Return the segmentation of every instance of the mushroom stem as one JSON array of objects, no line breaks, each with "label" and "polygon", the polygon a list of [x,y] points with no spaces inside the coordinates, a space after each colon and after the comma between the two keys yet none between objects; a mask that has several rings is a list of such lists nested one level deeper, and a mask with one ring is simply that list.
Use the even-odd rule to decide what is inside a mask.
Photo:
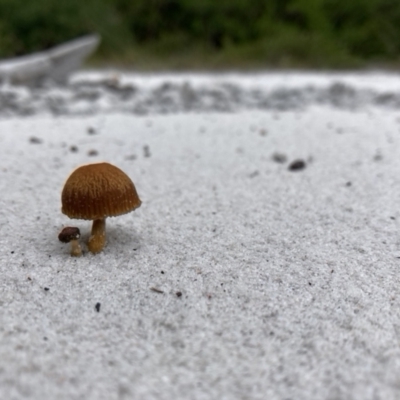
[{"label": "mushroom stem", "polygon": [[64,243],[71,243],[71,248],[70,252],[71,256],[73,256],[78,257],[82,255],[82,252],[81,247],[78,240],[80,237],[80,232],[79,228],[75,227],[66,227],[59,233],[58,238],[59,240]]},{"label": "mushroom stem", "polygon": [[105,244],[106,235],[105,231],[106,221],[105,223],[105,218],[101,219],[97,219],[93,221],[92,229],[88,244],[89,251],[95,254],[101,251],[103,248]]},{"label": "mushroom stem", "polygon": [[70,251],[71,256],[77,257],[82,256],[82,252],[81,247],[78,240],[76,238],[75,240],[71,240],[71,253]]}]

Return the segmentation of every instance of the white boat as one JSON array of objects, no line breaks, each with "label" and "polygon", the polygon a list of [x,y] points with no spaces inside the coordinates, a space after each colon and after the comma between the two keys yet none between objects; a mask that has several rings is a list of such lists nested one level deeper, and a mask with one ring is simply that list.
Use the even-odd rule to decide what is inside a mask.
[{"label": "white boat", "polygon": [[34,86],[39,85],[45,81],[50,81],[58,83],[65,83],[70,74],[79,68],[86,57],[88,57],[97,47],[101,38],[97,35],[88,35],[83,37],[70,41],[45,51],[39,52],[33,54],[5,60],[0,60],[0,83],[5,83]]}]

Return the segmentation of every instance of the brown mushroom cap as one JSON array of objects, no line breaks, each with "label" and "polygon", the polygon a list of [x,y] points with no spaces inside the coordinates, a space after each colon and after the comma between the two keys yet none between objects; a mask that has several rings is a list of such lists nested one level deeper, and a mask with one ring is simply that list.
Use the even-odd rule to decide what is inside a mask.
[{"label": "brown mushroom cap", "polygon": [[139,198],[134,185],[130,178],[122,171],[118,168],[108,163],[98,163],[82,166],[75,170],[67,180],[62,192],[62,212],[71,218],[91,220],[102,219],[108,217],[121,215],[132,211],[141,205],[141,201]]},{"label": "brown mushroom cap", "polygon": [[61,242],[66,243],[72,242],[70,241],[79,239],[80,235],[80,231],[79,228],[75,227],[65,227],[59,234],[58,238]]}]

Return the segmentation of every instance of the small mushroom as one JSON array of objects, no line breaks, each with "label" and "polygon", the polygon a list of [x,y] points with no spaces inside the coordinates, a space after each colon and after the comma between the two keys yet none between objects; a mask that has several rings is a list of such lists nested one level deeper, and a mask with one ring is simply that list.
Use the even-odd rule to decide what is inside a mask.
[{"label": "small mushroom", "polygon": [[120,169],[108,163],[98,163],[87,165],[80,167],[73,172],[67,180],[63,189],[61,198],[62,202],[62,212],[71,218],[93,220],[91,235],[87,246],[92,253],[98,253],[104,248],[106,236],[105,229],[107,217],[118,216],[132,211],[141,205],[141,201],[139,198],[134,185],[130,178]]},{"label": "small mushroom", "polygon": [[78,240],[80,237],[80,232],[79,228],[75,227],[66,227],[59,233],[58,238],[59,240],[64,243],[71,243],[71,256],[73,256],[78,257],[82,255],[82,252],[81,247]]}]

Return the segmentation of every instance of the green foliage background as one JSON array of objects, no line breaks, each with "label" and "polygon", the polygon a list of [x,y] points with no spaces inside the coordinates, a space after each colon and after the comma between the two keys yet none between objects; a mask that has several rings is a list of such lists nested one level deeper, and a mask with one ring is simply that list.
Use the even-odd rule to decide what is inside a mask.
[{"label": "green foliage background", "polygon": [[97,62],[109,62],[142,66],[187,67],[247,67],[251,66],[294,67],[319,67],[324,68],[362,66],[374,63],[398,63],[400,54],[400,2],[390,0],[127,0],[0,0],[0,57],[11,57],[47,48],[87,33],[98,32],[102,38],[102,45],[96,57]]}]

